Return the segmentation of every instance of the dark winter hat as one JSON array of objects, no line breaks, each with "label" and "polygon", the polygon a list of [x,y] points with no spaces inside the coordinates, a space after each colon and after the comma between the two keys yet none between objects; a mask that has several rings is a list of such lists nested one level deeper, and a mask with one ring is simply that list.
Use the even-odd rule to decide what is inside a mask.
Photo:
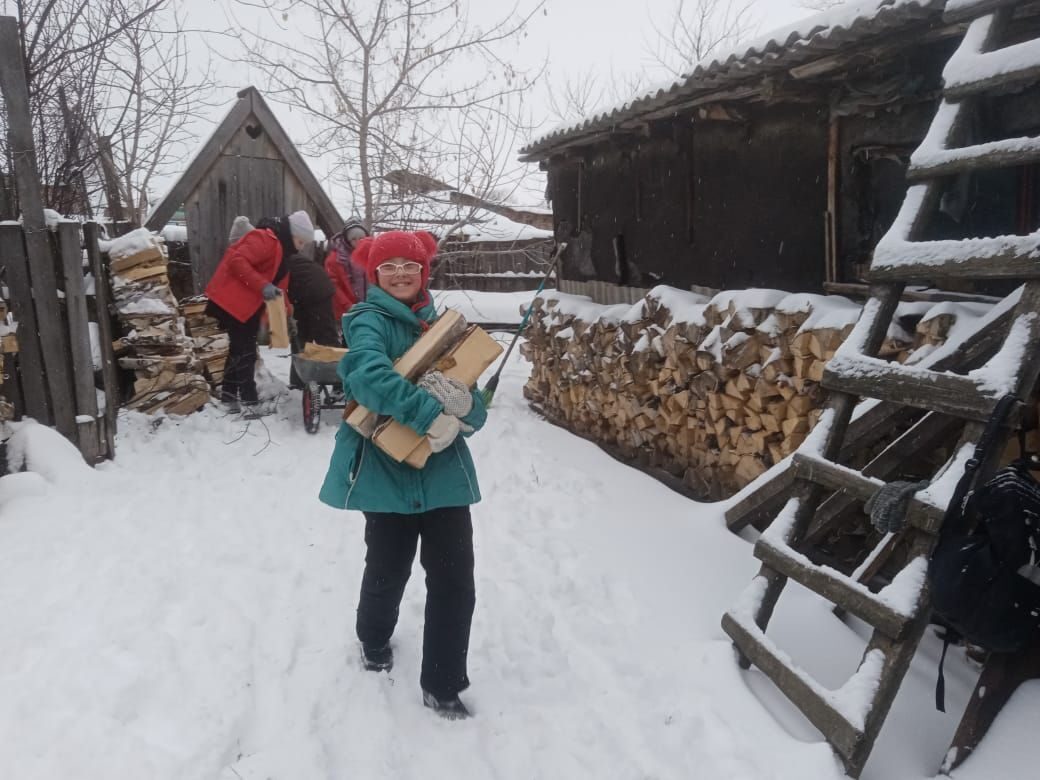
[{"label": "dark winter hat", "polygon": [[364,266],[369,283],[376,283],[376,269],[381,264],[395,258],[400,258],[420,263],[422,267],[422,287],[426,287],[430,274],[430,263],[437,251],[437,241],[430,233],[423,231],[412,232],[400,231],[388,231],[373,238],[369,237],[361,240],[355,249],[353,255],[354,260]]}]

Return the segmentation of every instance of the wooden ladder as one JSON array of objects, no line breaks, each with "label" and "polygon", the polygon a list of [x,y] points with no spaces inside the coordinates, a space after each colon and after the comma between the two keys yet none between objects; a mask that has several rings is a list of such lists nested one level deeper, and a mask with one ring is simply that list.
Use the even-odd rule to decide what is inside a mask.
[{"label": "wooden ladder", "polygon": [[[1008,393],[1028,399],[1040,372],[1040,233],[957,240],[921,240],[929,216],[936,211],[946,176],[1040,162],[1040,138],[1020,138],[970,146],[962,142],[980,98],[1040,81],[1040,38],[1000,49],[1014,11],[1011,0],[949,0],[946,19],[972,22],[944,71],[943,97],[926,138],[912,157],[908,174],[911,184],[896,221],[875,250],[870,272],[871,295],[853,332],[826,368],[822,384],[831,392],[819,423],[793,458],[789,498],[753,548],[762,567],[736,606],[724,615],[721,625],[737,647],[742,667],[757,666],[822,733],[840,757],[850,777],[859,777],[931,615],[926,580],[927,562],[953,488],[998,399]],[[879,399],[877,416],[907,407],[929,411],[921,436],[936,436],[943,415],[967,421],[954,454],[928,487],[910,499],[903,541],[909,550],[908,562],[887,587],[874,594],[861,581],[816,564],[798,551],[818,514],[834,513],[820,505],[829,494],[832,502],[865,501],[884,484],[880,478],[838,464],[844,449],[865,432],[863,423],[850,423],[860,397]],[[1009,324],[1002,344],[983,367],[959,375],[948,372],[950,365],[906,366],[877,358],[905,284],[912,280],[938,279],[1026,279],[1019,293],[1006,303]],[[794,580],[868,623],[874,629],[856,672],[842,688],[831,691],[794,663],[764,632],[788,578]],[[1000,446],[980,469],[983,476],[995,469]]]}]

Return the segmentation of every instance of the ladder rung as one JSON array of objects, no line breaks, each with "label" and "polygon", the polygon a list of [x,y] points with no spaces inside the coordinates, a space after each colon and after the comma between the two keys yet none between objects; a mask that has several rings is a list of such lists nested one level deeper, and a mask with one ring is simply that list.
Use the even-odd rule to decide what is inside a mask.
[{"label": "ladder rung", "polygon": [[1014,5],[1022,0],[948,0],[945,6],[943,17],[945,22],[957,22],[975,18],[1003,7]]},{"label": "ladder rung", "polygon": [[1024,165],[1040,161],[1040,137],[1021,137],[953,149],[945,149],[924,153],[919,150],[912,155],[907,175],[908,180],[914,182],[929,178],[960,173],[965,171]]},{"label": "ladder rung", "polygon": [[808,559],[791,550],[776,546],[769,540],[763,537],[755,544],[754,555],[769,567],[806,587],[867,622],[893,640],[901,640],[909,629],[912,616],[902,615],[861,584],[852,582],[849,578],[834,570],[812,564]]},{"label": "ladder rung", "polygon": [[995,279],[999,278],[1022,279],[1040,278],[1040,231],[1025,236],[1009,235],[994,237],[931,241],[882,240],[875,250],[871,266],[867,274],[869,280],[878,282],[922,280],[945,278]]},{"label": "ladder rung", "polygon": [[[797,451],[792,458],[792,466],[796,476],[835,491],[842,491],[861,502],[865,502],[885,484],[882,480],[865,476],[859,472],[824,459],[814,457]],[[907,519],[910,524],[919,529],[934,534],[940,528],[944,514],[944,510],[912,497],[907,506]]]},{"label": "ladder rung", "polygon": [[722,627],[743,654],[777,686],[783,694],[799,708],[808,719],[828,740],[837,752],[846,758],[851,757],[864,736],[863,731],[857,728],[825,698],[829,692],[813,680],[802,670],[785,658],[780,656],[770,640],[755,627],[746,627],[743,622],[726,613],[722,619]]},{"label": "ladder rung", "polygon": [[1040,80],[1040,39],[1034,39],[993,51],[951,59],[944,74],[944,97],[951,101],[958,101],[968,97],[1007,88],[1018,87]]},{"label": "ladder rung", "polygon": [[896,402],[902,405],[929,410],[965,419],[986,421],[996,406],[997,396],[978,382],[966,376],[941,373],[859,355],[837,355],[825,365],[822,384],[827,389],[864,397]]}]

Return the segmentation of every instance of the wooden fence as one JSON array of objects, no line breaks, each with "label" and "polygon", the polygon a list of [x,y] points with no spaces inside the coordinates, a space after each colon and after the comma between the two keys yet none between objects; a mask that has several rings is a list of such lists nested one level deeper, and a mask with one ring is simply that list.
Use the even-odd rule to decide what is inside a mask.
[{"label": "wooden fence", "polygon": [[537,289],[543,275],[549,268],[553,246],[553,239],[532,239],[512,242],[447,242],[442,248],[432,270],[431,286],[437,289],[462,289],[493,292],[509,292]]},{"label": "wooden fence", "polygon": [[[119,400],[118,380],[112,347],[106,270],[102,266],[97,225],[63,221],[47,226],[31,125],[29,99],[16,18],[0,16],[0,90],[6,110],[7,132],[21,222],[0,222],[0,265],[3,269],[10,312],[17,326],[14,339],[5,338],[3,395],[9,399],[15,420],[24,415],[53,426],[79,447],[89,463],[114,454],[115,415]],[[90,311],[84,271],[84,257],[95,281],[93,301],[103,365],[104,402],[99,410],[90,338]]]},{"label": "wooden fence", "polygon": [[[8,352],[2,393],[13,406],[15,420],[24,415],[56,428],[78,446],[89,464],[113,455],[116,415],[120,400],[119,380],[112,346],[113,338],[109,307],[108,275],[98,244],[98,225],[63,220],[31,242],[29,232],[18,223],[0,223],[0,264],[5,272],[9,308],[17,325],[16,339],[3,342]],[[96,381],[91,340],[91,322],[95,324],[101,359],[100,382]],[[87,279],[93,279],[93,295],[87,295]],[[97,392],[97,383],[103,388],[103,396]],[[30,243],[37,252],[30,255]]]}]

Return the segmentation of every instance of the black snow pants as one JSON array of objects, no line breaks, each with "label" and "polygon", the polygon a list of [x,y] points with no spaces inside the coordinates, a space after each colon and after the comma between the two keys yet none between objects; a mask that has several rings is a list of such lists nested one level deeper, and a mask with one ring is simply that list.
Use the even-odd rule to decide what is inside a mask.
[{"label": "black snow pants", "polygon": [[381,647],[389,641],[398,620],[399,608],[411,570],[418,542],[421,537],[420,561],[426,573],[427,592],[421,677],[421,687],[439,698],[449,698],[468,687],[467,660],[470,631],[475,602],[473,534],[469,507],[450,507],[414,514],[400,514],[365,512],[366,522],[365,537],[367,552],[357,616],[357,635],[365,646]]},{"label": "black snow pants", "polygon": [[206,312],[215,317],[229,335],[229,352],[225,363],[222,383],[221,400],[227,402],[237,400],[249,404],[258,402],[258,394],[255,378],[255,367],[257,355],[257,339],[261,317],[264,308],[260,307],[255,314],[244,323],[239,321],[211,301]]}]

